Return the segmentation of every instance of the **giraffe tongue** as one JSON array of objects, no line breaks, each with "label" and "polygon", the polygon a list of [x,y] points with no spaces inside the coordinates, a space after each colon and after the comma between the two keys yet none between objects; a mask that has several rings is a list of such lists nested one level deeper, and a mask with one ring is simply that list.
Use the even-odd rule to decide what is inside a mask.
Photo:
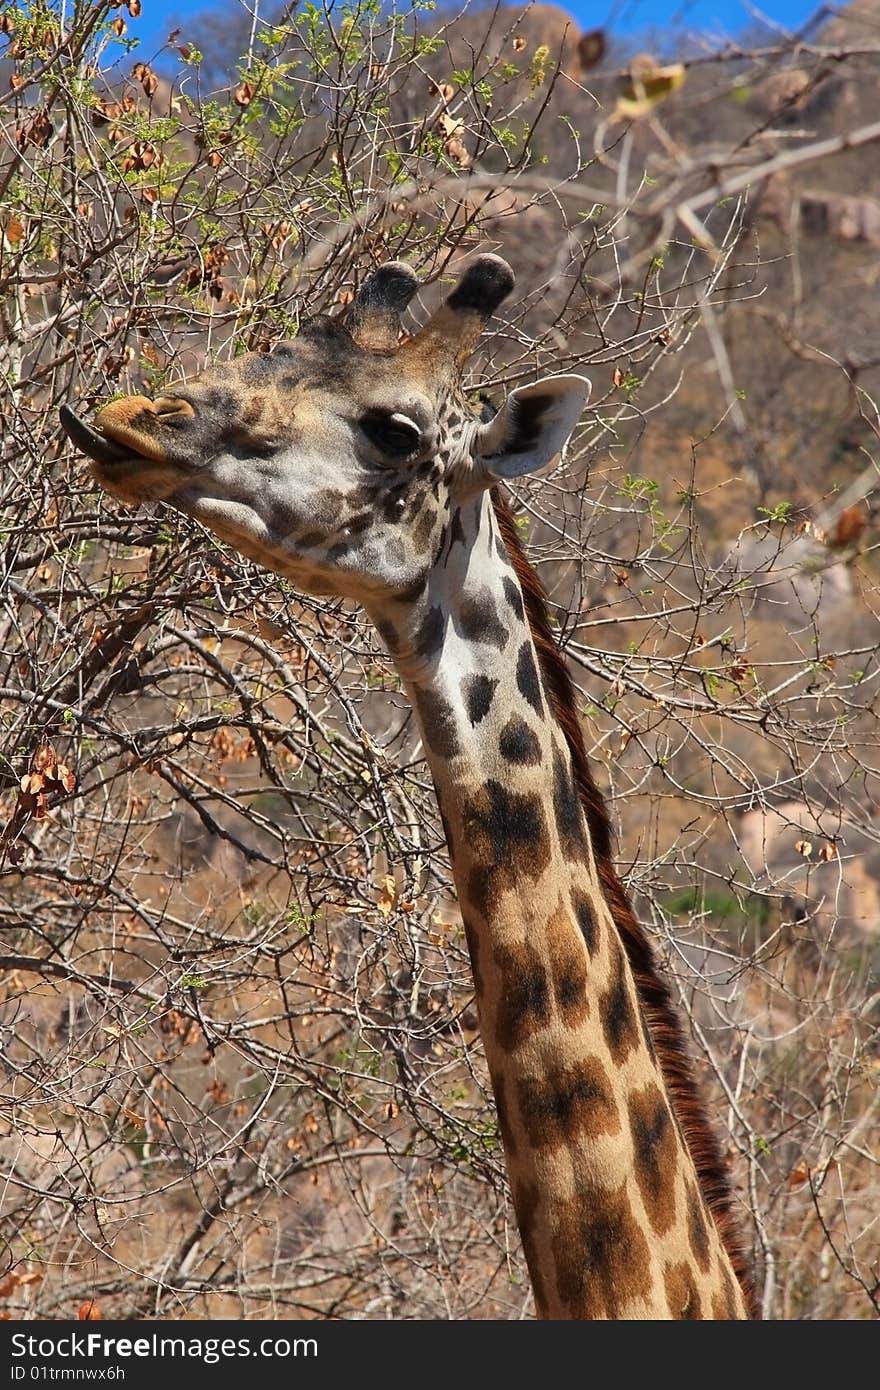
[{"label": "giraffe tongue", "polygon": [[132,457],[132,451],[124,449],[113,443],[81,420],[69,406],[61,405],[59,409],[60,422],[66,434],[73,444],[97,462],[105,465],[117,463]]}]

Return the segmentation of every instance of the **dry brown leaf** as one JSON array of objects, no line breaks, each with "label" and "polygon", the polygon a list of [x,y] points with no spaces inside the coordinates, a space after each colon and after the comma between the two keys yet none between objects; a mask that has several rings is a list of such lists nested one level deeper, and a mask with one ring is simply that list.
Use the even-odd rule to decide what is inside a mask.
[{"label": "dry brown leaf", "polygon": [[139,79],[145,93],[148,97],[152,97],[155,93],[158,87],[159,81],[157,74],[146,65],[142,65],[144,70]]},{"label": "dry brown leaf", "polygon": [[18,1288],[23,1287],[40,1282],[43,1277],[42,1272],[37,1270],[12,1270],[0,1283],[0,1298],[6,1298]]},{"label": "dry brown leaf", "polygon": [[625,375],[623,371],[619,366],[615,366],[612,375],[612,379],[614,387],[619,388],[623,383],[625,379]]},{"label": "dry brown leaf", "polygon": [[397,901],[397,890],[394,877],[389,874],[383,877],[377,901],[377,906],[384,917],[388,918]]},{"label": "dry brown leaf", "polygon": [[457,136],[450,139],[445,142],[445,150],[448,156],[458,164],[462,168],[468,168],[471,162],[471,157],[469,153],[461,140]]},{"label": "dry brown leaf", "polygon": [[78,1312],[78,1320],[101,1320],[101,1315],[98,1304],[92,1300],[81,1303]]},{"label": "dry brown leaf", "polygon": [[443,136],[447,138],[452,136],[463,127],[463,121],[452,116],[445,112],[441,112],[438,116],[435,124],[437,128]]},{"label": "dry brown leaf", "polygon": [[838,853],[836,845],[833,841],[826,840],[820,849],[818,857],[821,861],[828,862],[838,857]]},{"label": "dry brown leaf", "polygon": [[245,108],[249,106],[253,99],[255,94],[255,89],[251,83],[244,81],[240,85],[233,94],[233,100],[239,106]]},{"label": "dry brown leaf", "polygon": [[862,505],[856,505],[845,509],[839,516],[833,529],[827,537],[827,543],[832,546],[840,547],[855,543],[860,538],[867,524],[867,515]]},{"label": "dry brown leaf", "polygon": [[54,749],[49,744],[41,744],[34,753],[33,761],[34,769],[39,772],[43,772],[50,777],[54,775],[54,770],[57,760]]},{"label": "dry brown leaf", "polygon": [[276,641],[283,637],[285,632],[284,628],[270,619],[258,614],[256,617],[256,624],[259,635],[266,641]]},{"label": "dry brown leaf", "polygon": [[810,841],[804,839],[800,839],[795,843],[794,850],[805,858],[809,858],[812,853],[813,846]]},{"label": "dry brown leaf", "polygon": [[794,1190],[803,1186],[809,1181],[810,1175],[810,1169],[806,1161],[802,1160],[790,1171],[788,1181],[789,1187]]},{"label": "dry brown leaf", "polygon": [[456,90],[454,86],[447,82],[438,83],[432,80],[429,85],[432,93],[440,98],[445,102],[452,100],[456,94]]},{"label": "dry brown leaf", "polygon": [[62,786],[66,792],[72,793],[76,786],[76,779],[75,775],[67,765],[59,763],[56,770],[55,778]]},{"label": "dry brown leaf", "polygon": [[141,1131],[144,1127],[146,1122],[144,1116],[133,1110],[123,1106],[123,1113],[136,1130]]},{"label": "dry brown leaf", "polygon": [[19,244],[23,238],[25,233],[25,228],[23,223],[16,215],[10,216],[3,229],[6,240],[12,246]]}]

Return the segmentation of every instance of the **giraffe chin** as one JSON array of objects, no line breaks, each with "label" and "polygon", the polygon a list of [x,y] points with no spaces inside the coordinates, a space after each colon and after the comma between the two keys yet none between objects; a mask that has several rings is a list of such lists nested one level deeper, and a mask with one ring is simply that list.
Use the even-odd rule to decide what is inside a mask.
[{"label": "giraffe chin", "polygon": [[184,477],[182,471],[170,465],[157,465],[139,456],[134,455],[108,464],[92,460],[89,467],[93,477],[108,494],[129,506],[152,501],[168,501],[173,503],[175,494],[180,487]]}]

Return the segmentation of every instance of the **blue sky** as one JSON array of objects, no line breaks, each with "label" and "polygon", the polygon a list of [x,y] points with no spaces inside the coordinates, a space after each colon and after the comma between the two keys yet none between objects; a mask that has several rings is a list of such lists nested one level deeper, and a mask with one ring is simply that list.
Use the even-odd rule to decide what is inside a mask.
[{"label": "blue sky", "polygon": [[[648,27],[686,29],[719,37],[732,34],[755,22],[755,10],[775,23],[794,30],[819,8],[817,0],[756,0],[750,11],[741,0],[603,0],[599,4],[587,0],[571,0],[562,6],[586,29],[602,27],[613,33],[629,34]],[[143,0],[142,15],[136,20],[127,19],[128,33],[141,39],[140,57],[148,58],[161,46],[172,28],[181,26],[180,42],[186,38],[188,17],[202,10],[220,14],[242,0],[174,0]],[[268,0],[263,0],[261,10],[268,12],[272,7]],[[246,0],[248,8],[252,8],[251,0]]]}]

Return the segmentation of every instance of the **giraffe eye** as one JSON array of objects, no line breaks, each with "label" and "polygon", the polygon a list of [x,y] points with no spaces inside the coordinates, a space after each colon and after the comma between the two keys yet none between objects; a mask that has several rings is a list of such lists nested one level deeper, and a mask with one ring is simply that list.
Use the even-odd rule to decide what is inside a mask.
[{"label": "giraffe eye", "polygon": [[383,453],[402,458],[411,454],[419,447],[422,437],[420,428],[407,416],[401,413],[387,413],[379,411],[371,411],[361,418],[361,427],[371,443]]}]

